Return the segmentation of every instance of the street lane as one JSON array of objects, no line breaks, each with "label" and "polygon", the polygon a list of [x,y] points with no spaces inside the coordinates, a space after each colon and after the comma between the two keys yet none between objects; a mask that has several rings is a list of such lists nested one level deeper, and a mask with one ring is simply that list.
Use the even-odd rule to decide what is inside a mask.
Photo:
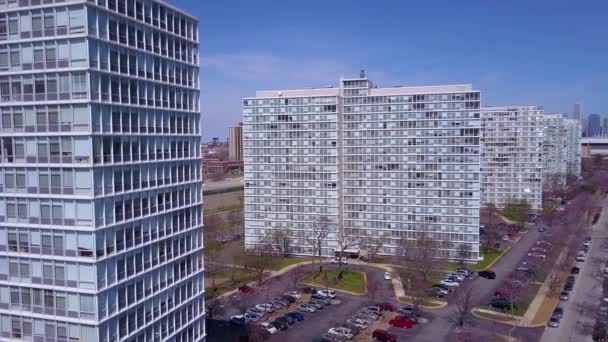
[{"label": "street lane", "polygon": [[[546,328],[540,342],[575,342],[592,341],[591,335],[595,321],[595,317],[602,294],[603,267],[608,259],[608,231],[606,227],[608,223],[608,216],[605,211],[599,221],[591,229],[592,244],[590,250],[587,254],[585,262],[578,262],[577,266],[581,267],[581,272],[576,277],[574,288],[568,301],[562,301],[558,304],[564,309],[564,315],[558,328]],[[602,205],[604,209],[608,205],[608,200],[604,199]]]}]

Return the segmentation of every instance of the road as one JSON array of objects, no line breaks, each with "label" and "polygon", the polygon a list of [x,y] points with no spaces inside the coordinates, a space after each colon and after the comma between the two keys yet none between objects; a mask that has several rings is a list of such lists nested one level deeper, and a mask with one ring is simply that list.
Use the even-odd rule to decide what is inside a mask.
[{"label": "road", "polygon": [[[577,342],[592,341],[591,336],[595,320],[595,314],[599,306],[599,301],[602,296],[603,267],[608,259],[608,231],[606,227],[608,223],[608,216],[605,211],[598,222],[591,229],[592,245],[584,263],[577,263],[581,270],[576,280],[574,288],[568,301],[564,301],[559,304],[564,310],[564,315],[558,328],[546,328],[540,342]],[[604,199],[603,208],[608,205],[608,200]]]},{"label": "road", "polygon": [[[473,298],[474,306],[486,304],[492,294],[526,255],[528,251],[539,238],[543,234],[532,228],[527,233],[523,235],[519,242],[512,244],[511,249],[490,268],[496,273],[496,278],[493,280],[477,277],[470,281],[464,283],[462,286],[467,287],[473,286]],[[454,320],[457,314],[457,309],[452,300],[448,299],[449,305],[446,309],[432,311],[435,315],[434,319],[416,334],[416,341],[423,342],[450,341],[456,327]],[[470,322],[473,327],[483,327],[484,330],[497,332],[507,335],[512,326],[491,321],[474,318]],[[513,329],[512,336],[518,337],[525,341],[538,341],[543,329],[517,328]]]}]

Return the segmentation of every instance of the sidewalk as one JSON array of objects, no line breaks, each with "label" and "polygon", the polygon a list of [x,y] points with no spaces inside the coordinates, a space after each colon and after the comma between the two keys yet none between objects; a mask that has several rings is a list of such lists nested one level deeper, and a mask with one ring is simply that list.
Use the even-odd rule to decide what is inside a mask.
[{"label": "sidewalk", "polygon": [[[550,291],[548,283],[550,278],[552,274],[560,271],[554,267],[551,272],[546,278],[538,292],[529,306],[527,310],[522,319],[522,325],[527,326],[532,326],[532,323],[543,303],[545,299]],[[567,255],[567,249],[563,249],[559,256],[554,265],[559,265],[562,261]]]}]

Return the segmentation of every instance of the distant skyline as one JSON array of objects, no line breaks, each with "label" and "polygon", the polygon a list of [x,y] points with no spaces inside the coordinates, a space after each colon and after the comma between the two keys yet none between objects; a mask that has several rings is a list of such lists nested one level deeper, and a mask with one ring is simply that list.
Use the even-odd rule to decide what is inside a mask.
[{"label": "distant skyline", "polygon": [[605,101],[608,90],[608,47],[602,43],[608,35],[607,2],[596,0],[574,4],[570,1],[512,1],[508,2],[473,0],[464,2],[442,0],[431,2],[406,2],[394,0],[375,2],[329,1],[310,0],[305,2],[278,3],[270,0],[224,2],[192,0],[170,0],[172,4],[185,9],[199,18],[200,36],[201,84],[204,141],[216,136],[225,141],[229,127],[241,122],[241,98],[254,96],[257,90],[332,86],[339,77],[356,77],[361,69],[365,69],[370,79],[380,86],[455,84],[469,83],[482,92],[482,105],[542,105],[547,113],[563,113],[572,118],[574,103],[581,102],[584,115],[608,112]]}]

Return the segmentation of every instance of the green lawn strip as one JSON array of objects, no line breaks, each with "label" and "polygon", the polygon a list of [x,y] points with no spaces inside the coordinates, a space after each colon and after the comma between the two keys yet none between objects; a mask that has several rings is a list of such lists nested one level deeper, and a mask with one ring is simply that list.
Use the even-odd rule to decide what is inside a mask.
[{"label": "green lawn strip", "polygon": [[310,259],[300,258],[287,257],[283,258],[278,258],[275,264],[272,268],[274,270],[279,270],[292,265],[307,261],[311,260]]},{"label": "green lawn strip", "polygon": [[[510,246],[506,246],[502,250],[494,249],[490,249],[487,255],[482,249],[481,254],[484,259],[474,264],[465,264],[465,266],[473,270],[477,271],[481,271],[486,269],[492,264],[505,254],[510,248]],[[464,266],[454,262],[450,262],[446,264],[446,269],[452,271],[456,271],[458,268]]]},{"label": "green lawn strip", "polygon": [[509,318],[502,315],[497,315],[489,313],[477,311],[475,311],[475,315],[476,315],[483,318],[496,320],[504,322],[510,322],[513,321]]},{"label": "green lawn strip", "polygon": [[312,272],[306,275],[302,280],[302,282],[321,288],[325,288],[328,287],[333,289],[340,290],[357,294],[365,294],[367,290],[365,273],[356,271],[344,271],[341,280],[336,279],[341,271],[333,268],[329,270],[324,270],[323,273],[318,275],[316,279],[314,278],[317,272]]},{"label": "green lawn strip", "polygon": [[[424,299],[423,299],[421,304],[420,305],[424,307],[431,308],[440,308],[445,306],[445,300],[432,297],[428,297]],[[413,304],[413,302],[411,298],[407,297],[399,297],[398,300],[400,303],[409,304]]]}]

